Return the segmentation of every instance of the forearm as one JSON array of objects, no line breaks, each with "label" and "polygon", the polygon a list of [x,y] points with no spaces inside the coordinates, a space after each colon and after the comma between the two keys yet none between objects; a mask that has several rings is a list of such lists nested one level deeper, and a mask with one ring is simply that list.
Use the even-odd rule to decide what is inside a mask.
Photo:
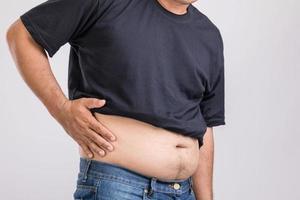
[{"label": "forearm", "polygon": [[214,150],[213,129],[211,128],[207,128],[207,131],[204,136],[203,145],[200,149],[199,158],[199,163],[198,167],[196,171],[193,175],[192,177],[193,181],[193,189],[195,193],[196,197],[197,200],[213,200],[213,172]]},{"label": "forearm", "polygon": [[9,48],[11,54],[19,72],[23,79],[30,88],[46,107],[53,117],[58,112],[60,108],[67,99],[60,87],[51,70],[50,64],[45,51],[33,40],[25,28],[20,20],[19,20],[12,24],[9,28],[7,32],[7,41]]}]

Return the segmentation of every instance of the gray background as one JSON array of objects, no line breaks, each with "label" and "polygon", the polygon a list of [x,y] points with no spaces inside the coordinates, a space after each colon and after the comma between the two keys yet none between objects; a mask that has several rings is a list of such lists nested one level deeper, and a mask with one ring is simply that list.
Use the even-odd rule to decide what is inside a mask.
[{"label": "gray background", "polygon": [[[299,116],[300,110],[299,77],[300,25],[300,2],[295,0],[287,0],[283,1],[275,0],[235,0],[219,1],[212,0],[193,3],[196,7],[207,15],[218,26],[222,33],[225,47],[226,126],[221,126],[214,129],[215,139],[214,193],[216,200],[300,200],[299,186],[300,152],[299,142],[300,138]],[[18,200],[28,199],[32,200],[71,199],[74,190],[78,167],[78,153],[77,144],[64,132],[62,127],[49,115],[46,109],[25,84],[18,73],[10,55],[5,40],[5,33],[8,26],[22,13],[41,2],[41,0],[26,0],[22,1],[10,0],[1,5],[0,38],[0,78],[1,82],[0,93],[0,131],[1,135],[0,144],[0,189],[1,199]],[[67,95],[67,69],[69,44],[67,44],[50,60],[54,74]]]}]

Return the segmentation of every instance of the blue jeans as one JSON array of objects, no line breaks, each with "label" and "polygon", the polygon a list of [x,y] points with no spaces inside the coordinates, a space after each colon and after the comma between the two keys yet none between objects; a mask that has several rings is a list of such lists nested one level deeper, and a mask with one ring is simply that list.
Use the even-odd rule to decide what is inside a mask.
[{"label": "blue jeans", "polygon": [[192,185],[192,178],[190,177],[186,179],[160,180],[154,177],[149,177],[123,167],[118,165],[90,159],[86,158],[80,157],[79,171],[77,179],[76,189],[73,195],[74,200],[196,200]]}]

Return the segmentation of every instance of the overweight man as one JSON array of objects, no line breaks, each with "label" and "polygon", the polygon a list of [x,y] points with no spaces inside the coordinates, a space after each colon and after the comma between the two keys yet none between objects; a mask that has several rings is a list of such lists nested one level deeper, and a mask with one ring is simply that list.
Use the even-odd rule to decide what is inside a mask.
[{"label": "overweight man", "polygon": [[[176,200],[213,200],[212,186],[214,145],[213,134],[213,126],[225,125],[224,104],[224,70],[223,41],[219,30],[205,15],[191,4],[195,1],[185,0],[49,0],[41,3],[23,13],[7,30],[7,42],[13,59],[23,79],[65,131],[78,145],[79,155],[79,168],[76,187],[73,194],[73,200]],[[63,93],[51,70],[49,59],[66,43],[70,44],[68,71],[68,96]]]}]

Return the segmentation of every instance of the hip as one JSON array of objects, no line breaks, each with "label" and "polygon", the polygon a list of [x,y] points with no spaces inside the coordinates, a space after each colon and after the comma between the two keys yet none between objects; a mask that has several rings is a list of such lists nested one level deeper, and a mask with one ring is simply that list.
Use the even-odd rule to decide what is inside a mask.
[{"label": "hip", "polygon": [[80,157],[79,173],[77,179],[76,189],[73,195],[74,200],[151,200],[149,199],[160,200],[176,199],[195,200],[195,195],[192,186],[192,178],[190,177],[186,179],[171,179],[163,181],[158,179],[155,177],[148,177],[130,170],[117,165]]}]

